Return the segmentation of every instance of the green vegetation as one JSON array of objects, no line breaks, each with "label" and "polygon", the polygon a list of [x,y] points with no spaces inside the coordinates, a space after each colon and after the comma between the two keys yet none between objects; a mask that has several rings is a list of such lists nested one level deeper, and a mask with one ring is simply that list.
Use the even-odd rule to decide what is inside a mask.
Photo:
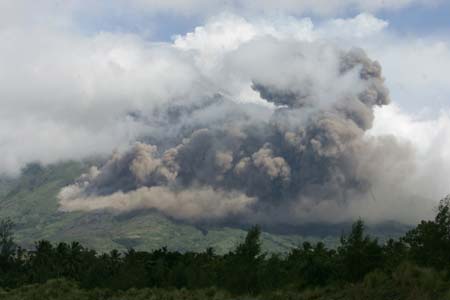
[{"label": "green vegetation", "polygon": [[53,244],[45,240],[36,242],[33,250],[27,251],[17,246],[13,241],[12,222],[7,219],[0,223],[0,299],[149,299],[312,299],[391,299],[420,300],[450,299],[450,196],[440,202],[436,218],[431,221],[424,221],[397,240],[392,239],[383,244],[366,234],[364,223],[360,220],[354,223],[348,235],[342,235],[337,249],[329,249],[321,242],[314,244],[306,242],[300,247],[295,248],[285,255],[266,253],[262,248],[260,227],[255,226],[249,230],[244,240],[232,250],[222,255],[216,254],[211,247],[201,252],[185,252],[173,251],[163,248],[148,252],[131,249],[124,252],[114,250],[108,253],[99,253],[83,246],[79,242]]}]

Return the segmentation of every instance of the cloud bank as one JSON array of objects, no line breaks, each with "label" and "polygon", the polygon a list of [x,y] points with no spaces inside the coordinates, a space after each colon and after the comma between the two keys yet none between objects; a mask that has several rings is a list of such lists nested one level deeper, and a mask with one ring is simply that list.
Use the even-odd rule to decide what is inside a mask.
[{"label": "cloud bank", "polygon": [[[103,32],[87,35],[73,29],[72,19],[60,19],[44,26],[38,20],[1,24],[0,37],[4,44],[0,51],[1,112],[0,125],[1,173],[15,174],[29,161],[49,163],[67,159],[79,159],[95,154],[109,155],[113,149],[118,149],[104,164],[94,168],[60,193],[61,209],[66,211],[107,209],[121,211],[153,208],[175,218],[190,222],[227,220],[243,223],[295,224],[309,222],[339,222],[361,217],[373,222],[396,219],[410,224],[431,214],[436,199],[447,193],[450,170],[449,148],[441,138],[449,134],[449,114],[444,111],[432,120],[405,111],[397,105],[390,105],[389,86],[393,95],[406,96],[397,89],[399,81],[408,91],[410,78],[421,78],[420,72],[396,72],[402,56],[407,52],[430,77],[439,74],[426,58],[434,48],[443,58],[442,63],[447,63],[448,47],[445,42],[413,43],[413,50],[407,47],[408,42],[386,32],[389,23],[365,13],[350,19],[333,19],[316,26],[310,19],[284,18],[246,18],[224,14],[189,33],[175,37],[171,43],[151,42],[135,34]],[[429,82],[439,87],[443,98],[447,95],[445,80]],[[387,41],[391,48],[385,52],[373,41]],[[403,97],[395,101],[406,106],[416,101]],[[429,87],[418,84],[411,87],[424,93]],[[372,58],[389,63],[381,74],[381,65]],[[370,55],[349,45],[363,46]],[[76,2],[67,10],[77,10]]]}]

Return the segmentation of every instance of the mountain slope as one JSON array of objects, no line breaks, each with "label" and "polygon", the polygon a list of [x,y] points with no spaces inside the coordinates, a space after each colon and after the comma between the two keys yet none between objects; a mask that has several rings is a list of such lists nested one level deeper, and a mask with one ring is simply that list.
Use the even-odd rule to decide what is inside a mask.
[{"label": "mountain slope", "polygon": [[[45,167],[35,164],[28,165],[23,171],[19,178],[12,180],[0,180],[0,218],[12,218],[16,225],[16,239],[22,246],[31,247],[36,240],[45,239],[55,242],[76,240],[99,251],[108,251],[114,248],[123,250],[130,247],[148,250],[166,246],[170,249],[185,251],[202,251],[209,247],[214,247],[218,253],[222,253],[234,247],[245,235],[245,230],[226,226],[205,226],[201,228],[188,224],[176,222],[155,211],[142,211],[125,214],[116,214],[109,212],[80,213],[76,212],[67,213],[58,211],[58,204],[57,195],[60,189],[69,184],[87,169],[87,165],[80,162],[65,162]],[[266,250],[278,252],[287,250],[298,245],[306,240],[314,242],[321,240],[331,247],[336,245],[341,229],[317,225],[306,227],[298,231],[291,229],[288,234],[278,231],[278,234],[263,233],[263,246]],[[405,231],[406,227],[387,226],[378,235],[398,235]]]}]

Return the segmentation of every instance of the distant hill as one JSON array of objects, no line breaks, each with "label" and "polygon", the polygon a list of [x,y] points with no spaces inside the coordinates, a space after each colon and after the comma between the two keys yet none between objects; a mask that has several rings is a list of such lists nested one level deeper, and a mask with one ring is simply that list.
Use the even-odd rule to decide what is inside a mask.
[{"label": "distant hill", "polygon": [[[58,201],[56,197],[60,189],[69,184],[87,169],[88,165],[84,163],[71,161],[43,167],[38,164],[30,164],[22,172],[21,176],[15,179],[0,179],[0,218],[10,217],[16,223],[16,239],[22,246],[30,248],[36,240],[45,239],[55,242],[76,240],[99,251],[108,251],[114,248],[123,250],[129,248],[148,250],[166,246],[170,249],[185,251],[202,251],[209,247],[215,248],[217,252],[222,253],[235,246],[245,235],[245,228],[222,225],[209,225],[195,226],[174,221],[155,211],[142,211],[124,214],[116,214],[109,212],[80,213],[76,212],[66,213],[58,211]],[[351,224],[332,225],[310,224],[296,227],[263,228],[263,246],[267,251],[282,252],[298,245],[307,240],[312,242],[321,241],[331,247],[336,245],[343,230],[347,229]],[[400,224],[387,223],[371,229],[372,233],[382,238],[402,235],[409,227]]]}]

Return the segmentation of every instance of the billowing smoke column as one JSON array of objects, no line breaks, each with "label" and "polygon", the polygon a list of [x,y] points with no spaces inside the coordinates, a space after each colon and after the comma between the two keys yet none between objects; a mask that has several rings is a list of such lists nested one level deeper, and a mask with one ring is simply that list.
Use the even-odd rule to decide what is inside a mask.
[{"label": "billowing smoke column", "polygon": [[[63,189],[60,194],[61,209],[66,211],[107,209],[125,211],[148,208],[158,210],[169,216],[189,222],[235,220],[239,222],[281,223],[304,222],[336,213],[336,209],[346,207],[360,199],[367,199],[383,171],[381,161],[405,161],[401,170],[411,167],[407,164],[408,150],[400,146],[392,139],[367,138],[364,133],[371,128],[374,117],[373,107],[389,104],[389,98],[379,63],[370,60],[361,49],[342,51],[329,46],[295,44],[289,45],[271,41],[269,46],[262,42],[263,52],[249,58],[250,45],[245,45],[225,58],[220,73],[243,73],[252,92],[260,96],[259,103],[245,103],[220,90],[194,101],[179,101],[163,104],[148,113],[134,112],[132,116],[151,127],[156,134],[145,136],[125,153],[116,153],[100,168],[94,167],[74,184]],[[263,71],[259,65],[265,60],[273,60],[278,69],[268,67]]]}]

